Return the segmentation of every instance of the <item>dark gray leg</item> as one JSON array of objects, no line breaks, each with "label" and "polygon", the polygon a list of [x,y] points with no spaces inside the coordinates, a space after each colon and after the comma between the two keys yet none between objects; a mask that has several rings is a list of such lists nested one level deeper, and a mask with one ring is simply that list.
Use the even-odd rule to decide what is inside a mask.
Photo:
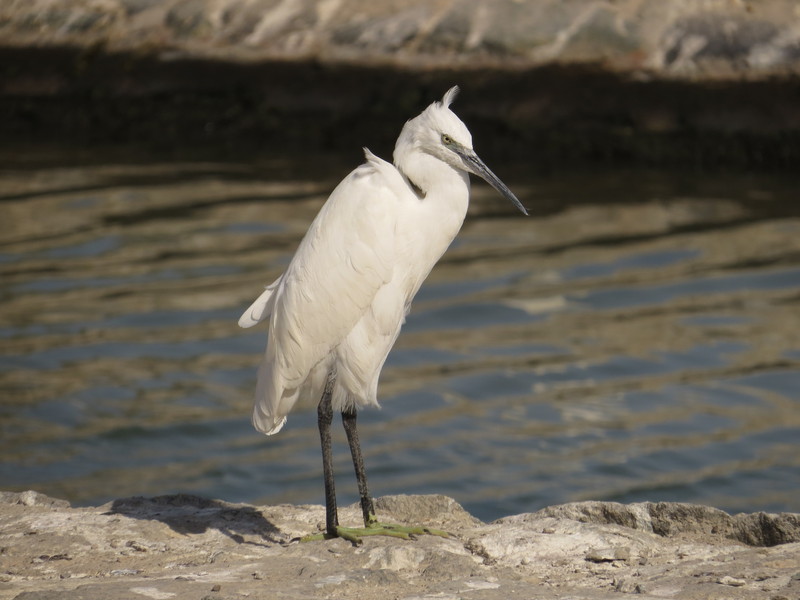
[{"label": "dark gray leg", "polygon": [[322,450],[326,508],[326,530],[329,535],[336,536],[336,528],[339,524],[338,519],[334,479],[331,440],[332,407],[331,400],[332,391],[336,376],[331,375],[328,380],[318,407],[318,424]]},{"label": "dark gray leg", "polygon": [[369,493],[365,469],[363,459],[361,452],[357,428],[357,411],[353,408],[342,412],[342,421],[347,437],[352,457],[360,495],[361,505],[365,526],[368,527],[375,523],[375,512],[372,499]]},{"label": "dark gray leg", "polygon": [[382,535],[412,540],[416,535],[435,535],[443,537],[450,537],[447,532],[425,527],[379,524],[375,518],[373,502],[369,494],[363,459],[361,453],[356,424],[356,410],[342,411],[342,419],[352,456],[360,494],[365,527],[362,529],[339,526],[335,493],[331,441],[332,407],[332,393],[336,377],[334,372],[329,377],[318,407],[318,421],[322,450],[326,505],[326,534],[316,534],[304,537],[302,541],[308,541],[336,537],[340,537],[349,541],[355,545],[361,545],[363,536]]}]

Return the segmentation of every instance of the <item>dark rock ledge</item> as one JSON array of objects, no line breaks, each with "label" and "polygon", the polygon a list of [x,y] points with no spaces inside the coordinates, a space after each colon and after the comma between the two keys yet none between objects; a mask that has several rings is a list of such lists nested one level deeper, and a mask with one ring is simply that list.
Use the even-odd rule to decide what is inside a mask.
[{"label": "dark rock ledge", "polygon": [[796,1],[660,0],[501,0],[395,1],[379,0],[11,0],[0,2],[0,143],[17,151],[26,144],[53,143],[74,147],[102,144],[141,145],[172,152],[176,147],[226,154],[352,151],[366,145],[387,156],[402,123],[456,82],[465,89],[456,109],[470,126],[486,159],[522,162],[545,170],[572,161],[703,167],[725,166],[796,170],[800,156],[800,14]]},{"label": "dark rock ledge", "polygon": [[[452,539],[425,537],[412,541],[368,537],[359,548],[340,540],[304,544],[292,540],[319,527],[325,515],[322,506],[249,506],[185,495],[120,499],[98,507],[72,508],[67,502],[31,492],[0,494],[0,599],[106,599],[361,598],[592,599],[621,598],[634,593],[640,598],[723,599],[793,599],[800,596],[800,515],[755,513],[731,516],[717,509],[689,504],[583,502],[551,507],[485,524],[472,517],[453,500],[442,496],[396,496],[380,498],[378,504],[382,519],[442,527],[454,534]],[[359,512],[355,506],[342,510],[342,522],[357,523]]]}]

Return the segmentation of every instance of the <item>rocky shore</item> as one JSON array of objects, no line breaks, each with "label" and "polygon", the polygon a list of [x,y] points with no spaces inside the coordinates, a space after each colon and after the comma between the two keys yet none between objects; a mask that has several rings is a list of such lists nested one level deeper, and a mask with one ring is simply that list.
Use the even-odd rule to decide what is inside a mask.
[{"label": "rocky shore", "polygon": [[[396,496],[379,498],[377,505],[382,520],[441,527],[453,534],[450,539],[427,536],[411,541],[380,537],[366,538],[358,548],[342,540],[300,543],[297,538],[319,528],[324,518],[323,506],[249,506],[185,495],[120,499],[98,507],[72,508],[67,502],[32,492],[0,493],[0,599],[40,600],[151,599],[326,598],[548,599],[645,598],[790,600],[800,597],[800,515],[755,513],[731,516],[715,508],[677,503],[640,503],[628,505],[604,502],[585,502],[549,507],[534,513],[510,516],[486,525],[470,515],[453,500],[442,496]],[[360,511],[354,506],[342,510],[342,522],[357,524]]]}]

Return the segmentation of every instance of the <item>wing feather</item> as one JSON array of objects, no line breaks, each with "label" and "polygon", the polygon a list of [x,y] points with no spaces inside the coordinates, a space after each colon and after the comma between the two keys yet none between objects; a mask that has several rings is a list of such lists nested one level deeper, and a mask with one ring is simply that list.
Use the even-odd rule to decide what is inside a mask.
[{"label": "wing feather", "polygon": [[394,250],[394,229],[386,204],[396,200],[377,179],[382,179],[374,170],[365,165],[356,170],[335,189],[301,243],[281,283],[274,307],[273,338],[282,355],[280,375],[288,385],[297,385],[305,379],[312,367],[340,343],[367,310],[379,288],[391,279]]},{"label": "wing feather", "polygon": [[267,290],[245,314],[252,320],[265,318],[266,309],[271,309],[269,342],[259,376],[253,424],[263,433],[276,433],[300,394],[321,394],[327,372],[333,364],[333,351],[351,332],[370,307],[378,291],[392,279],[395,254],[395,235],[394,206],[399,200],[398,179],[391,180],[393,166],[368,154],[368,162],[356,169],[336,187],[310,227],[285,273],[275,284],[271,295],[263,300]]}]

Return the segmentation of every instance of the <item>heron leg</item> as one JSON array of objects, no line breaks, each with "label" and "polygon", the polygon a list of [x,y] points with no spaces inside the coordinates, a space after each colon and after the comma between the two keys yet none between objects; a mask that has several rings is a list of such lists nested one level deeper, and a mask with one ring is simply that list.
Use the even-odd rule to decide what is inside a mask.
[{"label": "heron leg", "polygon": [[300,541],[311,541],[337,537],[345,539],[356,545],[362,544],[362,536],[381,535],[406,539],[413,539],[418,535],[434,535],[444,537],[451,537],[447,532],[423,527],[404,526],[379,523],[375,517],[373,503],[368,490],[365,470],[356,427],[356,410],[342,411],[342,419],[350,447],[357,478],[365,527],[364,529],[339,526],[333,472],[331,433],[332,417],[332,393],[335,380],[335,373],[331,373],[318,407],[318,423],[322,448],[326,506],[326,531],[321,534],[314,534],[303,537]]},{"label": "heron leg", "polygon": [[360,500],[364,521],[365,527],[371,527],[377,522],[372,498],[369,493],[365,468],[360,446],[359,438],[357,428],[357,413],[354,407],[342,411],[342,421],[346,434],[351,453],[359,490]]},{"label": "heron leg", "polygon": [[342,411],[342,421],[347,437],[352,457],[358,485],[365,528],[363,529],[338,527],[339,537],[344,537],[355,544],[360,544],[363,536],[381,535],[406,539],[413,539],[419,535],[434,535],[444,537],[449,537],[449,533],[439,530],[416,526],[406,526],[382,523],[378,521],[375,515],[374,503],[369,493],[364,463],[361,451],[357,428],[357,411],[353,408]]},{"label": "heron leg", "polygon": [[332,454],[331,429],[333,412],[332,407],[332,393],[335,377],[330,376],[318,406],[318,424],[321,442],[326,506],[326,531],[328,535],[337,536],[338,518],[335,490]]}]

